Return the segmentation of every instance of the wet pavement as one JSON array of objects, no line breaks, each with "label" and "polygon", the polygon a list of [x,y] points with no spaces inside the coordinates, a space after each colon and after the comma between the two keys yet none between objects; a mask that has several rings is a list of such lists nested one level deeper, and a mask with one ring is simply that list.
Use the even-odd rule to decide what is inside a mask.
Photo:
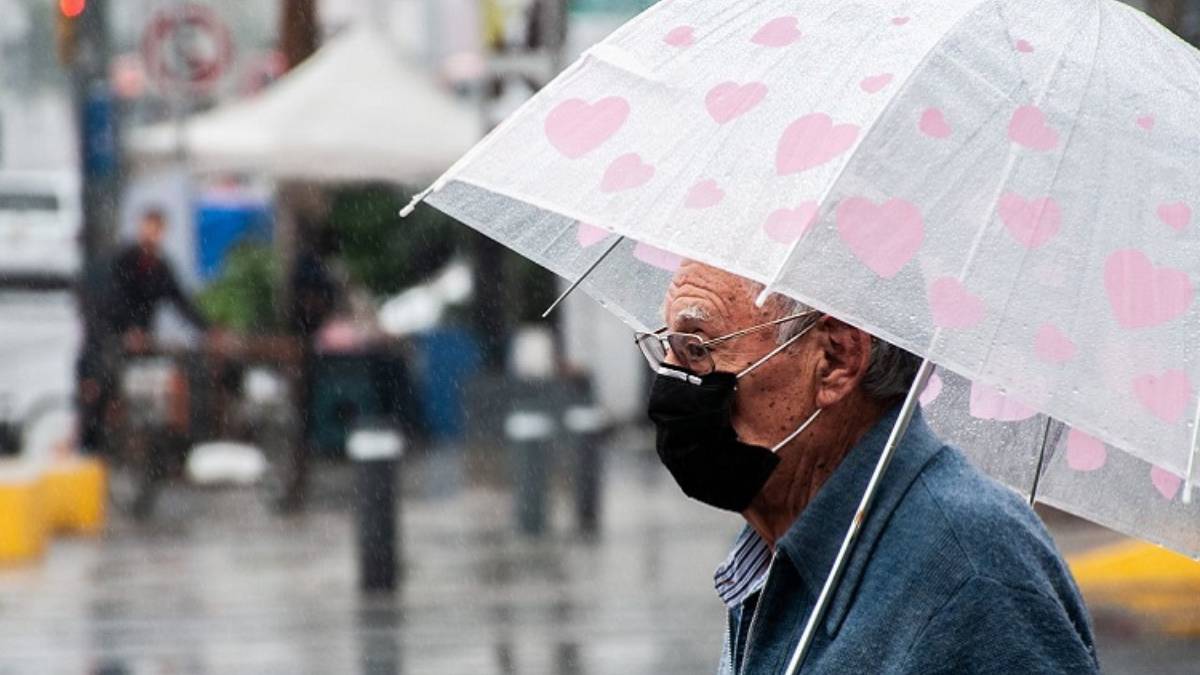
[{"label": "wet pavement", "polygon": [[[721,607],[711,588],[711,575],[741,520],[685,501],[648,451],[614,451],[605,487],[602,531],[593,538],[577,534],[570,508],[570,485],[558,483],[550,531],[542,540],[514,534],[512,501],[499,468],[489,461],[465,461],[451,450],[409,459],[404,476],[405,496],[401,507],[404,577],[395,596],[358,593],[350,475],[345,468],[323,467],[307,513],[287,518],[270,513],[251,490],[168,489],[153,523],[139,525],[115,516],[102,539],[57,540],[42,564],[0,571],[0,673],[204,674],[209,673],[399,673],[546,674],[713,673],[724,629]],[[1106,673],[1196,673],[1200,658],[1198,637],[1164,638],[1119,609],[1097,616]],[[1066,518],[1052,523],[1067,549],[1082,550],[1111,541],[1112,536]]]}]

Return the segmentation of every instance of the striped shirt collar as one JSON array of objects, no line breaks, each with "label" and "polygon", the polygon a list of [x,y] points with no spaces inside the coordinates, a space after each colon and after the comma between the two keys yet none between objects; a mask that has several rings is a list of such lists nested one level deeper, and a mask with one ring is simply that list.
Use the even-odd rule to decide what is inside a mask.
[{"label": "striped shirt collar", "polygon": [[728,608],[732,609],[740,605],[746,598],[760,590],[765,581],[772,554],[769,546],[751,526],[745,526],[739,535],[725,561],[718,566],[714,574],[714,585],[717,593]]}]

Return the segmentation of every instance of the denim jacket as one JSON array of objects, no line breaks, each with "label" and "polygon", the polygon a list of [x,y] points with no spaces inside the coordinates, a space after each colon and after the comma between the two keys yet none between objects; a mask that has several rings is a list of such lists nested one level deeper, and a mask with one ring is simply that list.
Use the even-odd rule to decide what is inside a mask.
[{"label": "denim jacket", "polygon": [[[1098,673],[1089,616],[1069,572],[1040,520],[1020,497],[983,475],[931,432],[918,411],[891,464],[800,673]],[[779,542],[762,590],[731,609],[720,670],[722,674],[776,674],[784,671],[899,410],[893,409],[855,446]]]}]

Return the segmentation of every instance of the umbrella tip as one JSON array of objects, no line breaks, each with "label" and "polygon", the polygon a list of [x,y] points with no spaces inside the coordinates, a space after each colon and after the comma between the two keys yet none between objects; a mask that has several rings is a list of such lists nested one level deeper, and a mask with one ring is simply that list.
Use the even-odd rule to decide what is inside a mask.
[{"label": "umbrella tip", "polygon": [[402,218],[409,216],[421,202],[425,200],[430,194],[441,189],[443,183],[439,180],[432,185],[413,196],[409,203],[400,210],[399,215]]},{"label": "umbrella tip", "polygon": [[762,308],[772,293],[771,289],[769,287],[765,287],[757,296],[755,302],[755,306],[758,308]]}]

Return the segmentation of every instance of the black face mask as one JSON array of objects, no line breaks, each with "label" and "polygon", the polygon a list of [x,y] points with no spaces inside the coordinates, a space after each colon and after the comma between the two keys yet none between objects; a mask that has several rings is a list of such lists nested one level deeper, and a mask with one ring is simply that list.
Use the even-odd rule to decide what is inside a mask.
[{"label": "black face mask", "polygon": [[715,507],[737,512],[744,511],[762,488],[780,461],[771,449],[739,442],[731,421],[731,410],[738,377],[734,373],[716,372],[700,377],[685,370],[664,366],[656,376],[651,390],[648,411],[657,428],[656,447],[659,457],[687,496]]}]

